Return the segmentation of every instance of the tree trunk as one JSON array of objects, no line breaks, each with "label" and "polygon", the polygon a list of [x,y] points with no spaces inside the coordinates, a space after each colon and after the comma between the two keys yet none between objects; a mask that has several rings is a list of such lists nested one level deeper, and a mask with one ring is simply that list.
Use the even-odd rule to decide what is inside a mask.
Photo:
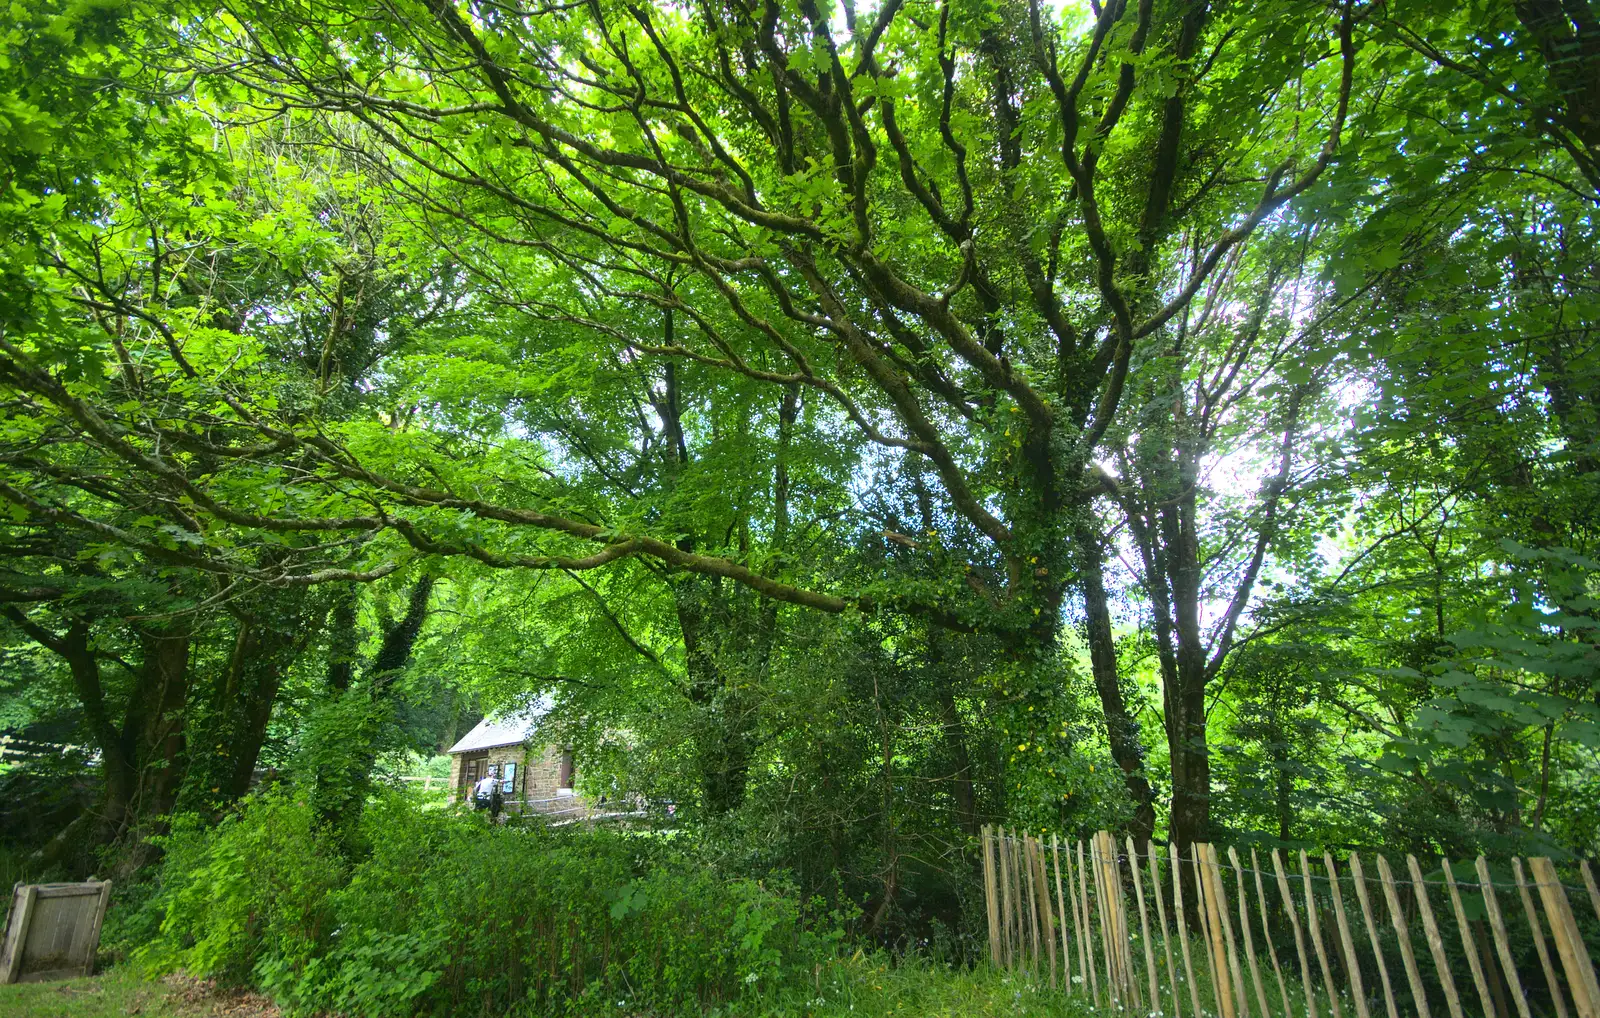
[{"label": "tree trunk", "polygon": [[1122,772],[1124,782],[1134,806],[1134,814],[1128,832],[1141,844],[1154,836],[1155,813],[1153,792],[1145,771],[1144,751],[1137,722],[1130,715],[1121,688],[1112,625],[1103,578],[1103,554],[1100,535],[1086,525],[1078,527],[1077,538],[1086,620],[1086,634],[1091,660],[1091,668],[1105,718],[1109,746],[1114,761]]},{"label": "tree trunk", "polygon": [[[336,714],[348,710],[352,715],[339,718],[346,723],[329,733],[319,751],[322,758],[317,769],[313,794],[314,808],[320,820],[337,830],[343,852],[355,851],[355,832],[370,786],[371,776],[391,714],[390,690],[408,662],[428,614],[434,577],[422,576],[411,590],[405,615],[384,629],[378,650],[364,676],[364,684],[345,691],[332,706]],[[354,619],[354,607],[351,603],[347,617]],[[347,638],[335,631],[335,642]],[[335,618],[343,614],[336,607]]]}]

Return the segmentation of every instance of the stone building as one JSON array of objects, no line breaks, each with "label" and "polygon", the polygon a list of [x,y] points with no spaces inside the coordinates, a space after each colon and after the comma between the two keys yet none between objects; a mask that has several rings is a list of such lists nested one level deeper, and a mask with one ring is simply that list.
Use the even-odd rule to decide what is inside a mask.
[{"label": "stone building", "polygon": [[451,756],[450,788],[453,801],[470,799],[472,787],[488,773],[500,781],[507,813],[579,814],[587,812],[588,804],[575,792],[575,763],[571,747],[554,743],[540,735],[540,722],[553,706],[547,698],[543,698],[523,711],[485,718],[446,752]]}]

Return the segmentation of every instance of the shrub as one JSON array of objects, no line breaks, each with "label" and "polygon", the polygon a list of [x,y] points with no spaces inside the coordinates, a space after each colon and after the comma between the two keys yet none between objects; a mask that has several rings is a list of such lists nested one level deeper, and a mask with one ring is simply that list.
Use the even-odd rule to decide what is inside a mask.
[{"label": "shrub", "polygon": [[199,974],[261,985],[292,1010],[362,1016],[565,1013],[617,1007],[659,1013],[698,1011],[711,1004],[761,998],[829,952],[832,938],[809,929],[796,899],[786,889],[744,879],[725,879],[644,835],[592,830],[486,826],[480,817],[453,810],[423,809],[403,793],[389,793],[366,808],[361,839],[371,852],[346,870],[334,860],[327,836],[312,827],[310,809],[286,794],[263,795],[210,835],[187,830],[171,838],[164,889],[163,951],[148,955]]},{"label": "shrub", "polygon": [[193,815],[176,818],[170,835],[163,840],[167,853],[155,906],[162,910],[161,940],[139,953],[143,962],[160,966],[178,963],[192,972],[240,986],[255,981],[257,966],[266,963],[280,971],[300,969],[321,952],[331,932],[330,894],[345,882],[345,868],[323,834],[315,828],[309,806],[286,791],[271,791],[256,797],[242,810],[207,831]]}]

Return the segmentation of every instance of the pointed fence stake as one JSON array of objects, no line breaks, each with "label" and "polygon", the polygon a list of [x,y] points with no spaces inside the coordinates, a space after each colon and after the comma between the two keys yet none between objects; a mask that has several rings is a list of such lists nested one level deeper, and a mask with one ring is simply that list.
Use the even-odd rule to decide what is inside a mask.
[{"label": "pointed fence stake", "polygon": [[1305,994],[1308,1018],[1317,1018],[1318,1013],[1315,1001],[1313,980],[1304,938],[1290,887],[1278,849],[1274,847],[1272,854],[1276,877],[1285,910],[1293,929],[1301,973],[1303,990]]},{"label": "pointed fence stake", "polygon": [[1558,978],[1550,958],[1539,917],[1527,885],[1520,858],[1513,857],[1511,861],[1515,879],[1539,959],[1559,1018],[1567,1018],[1568,1012]]},{"label": "pointed fence stake", "polygon": [[1070,938],[1065,899],[1063,895],[1059,841],[1058,835],[1052,833],[1052,850],[1057,911],[1059,917],[1061,948],[1063,971],[1063,988],[1070,992],[1072,988],[1072,972]]},{"label": "pointed fence stake", "polygon": [[1169,860],[1171,865],[1174,900],[1174,919],[1179,933],[1184,966],[1194,1012],[1197,1018],[1203,1018],[1203,1011],[1200,1004],[1199,993],[1194,974],[1181,887],[1181,855],[1177,843],[1172,841],[1169,845]]},{"label": "pointed fence stake", "polygon": [[1511,995],[1517,1007],[1519,1018],[1532,1018],[1531,1011],[1517,971],[1503,915],[1500,910],[1485,856],[1479,855],[1476,861],[1476,871],[1479,878],[1479,886],[1483,895],[1502,971],[1510,985]]},{"label": "pointed fence stake", "polygon": [[1352,994],[1359,1018],[1370,1018],[1357,954],[1343,905],[1342,894],[1339,885],[1339,876],[1331,854],[1324,850],[1324,862],[1327,873],[1348,974],[1352,984]]},{"label": "pointed fence stake", "polygon": [[1017,926],[1017,969],[1029,968],[1030,948],[1036,947],[1030,941],[1027,917],[1030,911],[1026,903],[1025,894],[1025,881],[1023,861],[1023,839],[1025,835],[1014,830],[1010,844],[1013,873],[1014,900],[1013,905]]},{"label": "pointed fence stake", "polygon": [[1104,857],[1109,865],[1107,877],[1112,889],[1112,901],[1117,939],[1119,962],[1122,972],[1122,980],[1135,1011],[1142,1010],[1141,993],[1136,976],[1132,950],[1132,940],[1128,925],[1127,910],[1118,850],[1115,841],[1109,832],[1102,832],[1104,840]]},{"label": "pointed fence stake", "polygon": [[1414,855],[1407,854],[1408,869],[1413,881],[1414,894],[1423,923],[1424,929],[1437,972],[1452,1018],[1465,1018],[1457,989],[1449,966],[1442,939],[1433,914],[1422,872]]},{"label": "pointed fence stake", "polygon": [[1202,842],[1191,843],[1191,862],[1194,875],[1197,909],[1201,923],[1214,1000],[1217,1008],[1217,1015],[1228,1018],[1233,1007],[1231,987],[1225,992],[1227,985],[1226,960],[1222,956],[1220,933],[1212,916],[1213,905],[1210,886],[1205,874],[1205,846]]},{"label": "pointed fence stake", "polygon": [[1098,832],[1090,841],[1091,860],[1094,872],[1096,905],[1099,918],[1103,961],[1109,996],[1113,1004],[1120,1004],[1125,996],[1119,981],[1120,972],[1113,956],[1119,951],[1113,943],[1115,932],[1111,925],[1111,915],[1106,884],[1104,861],[1101,854],[1101,842]]},{"label": "pointed fence stake", "polygon": [[995,891],[995,856],[994,833],[985,823],[981,835],[984,848],[984,909],[989,917],[989,962],[996,968],[1000,967],[1000,902]]},{"label": "pointed fence stake", "polygon": [[1035,854],[1038,877],[1040,908],[1044,929],[1044,939],[1049,952],[1050,985],[1053,990],[1057,987],[1057,956],[1055,936],[1055,924],[1048,877],[1048,866],[1042,838],[1035,839]]},{"label": "pointed fence stake", "polygon": [[[1094,954],[1092,914],[1090,910],[1088,887],[1088,876],[1085,863],[1084,842],[1080,839],[1077,845],[1078,861],[1078,879],[1083,912],[1083,919],[1087,936],[1086,942],[1088,946],[1088,971],[1090,984],[1095,1002],[1099,1002],[1098,987],[1097,964]],[[1108,986],[1108,998],[1111,992]]]},{"label": "pointed fence stake", "polygon": [[1419,1018],[1431,1018],[1428,1002],[1413,950],[1410,936],[1392,872],[1385,856],[1378,855],[1377,863],[1392,924],[1396,932],[1408,981]]},{"label": "pointed fence stake", "polygon": [[1140,918],[1150,998],[1150,1012],[1158,1011],[1160,998],[1159,981],[1149,929],[1147,908],[1137,859],[1136,846],[1130,835],[1126,840],[1126,844]]},{"label": "pointed fence stake", "polygon": [[1004,827],[1000,825],[997,829],[996,846],[996,854],[999,865],[1001,926],[1002,946],[1004,958],[1004,965],[1009,971],[1014,965],[1014,957],[1011,930],[1011,897],[1008,859],[1009,851],[1006,844]]},{"label": "pointed fence stake", "polygon": [[1600,985],[1556,869],[1549,858],[1538,857],[1529,860],[1568,979],[1568,983],[1579,1018],[1600,1018]]},{"label": "pointed fence stake", "polygon": [[[1248,892],[1240,859],[1236,850],[1230,846],[1228,850],[1229,859],[1235,870],[1238,899],[1239,918],[1245,946],[1246,955],[1262,1018],[1270,1018],[1270,1009],[1267,1002],[1253,943],[1253,937],[1250,926],[1248,903]],[[1271,934],[1264,932],[1269,938]]]},{"label": "pointed fence stake", "polygon": [[1208,901],[1214,899],[1217,915],[1217,924],[1222,932],[1228,964],[1229,983],[1234,995],[1234,1000],[1239,1018],[1250,1018],[1247,989],[1245,985],[1228,908],[1227,897],[1221,874],[1220,857],[1214,844],[1207,844],[1206,849],[1207,872],[1211,882],[1208,892]]},{"label": "pointed fence stake", "polygon": [[1441,862],[1458,927],[1460,937],[1468,962],[1470,971],[1485,1015],[1489,1018],[1499,1018],[1481,963],[1479,952],[1468,921],[1449,858],[1441,857]]},{"label": "pointed fence stake", "polygon": [[1156,902],[1162,940],[1162,944],[1171,995],[1171,1002],[1175,1018],[1182,1018],[1181,1006],[1176,979],[1176,973],[1171,952],[1170,933],[1162,892],[1159,856],[1154,840],[1147,842],[1147,850],[1151,873],[1152,885]]},{"label": "pointed fence stake", "polygon": [[1399,1018],[1389,972],[1381,948],[1378,932],[1366,886],[1366,880],[1358,854],[1351,851],[1348,861],[1364,922],[1380,976],[1388,1018]]},{"label": "pointed fence stake", "polygon": [[1253,846],[1251,852],[1253,873],[1257,891],[1257,898],[1265,940],[1282,1001],[1284,1018],[1293,1018],[1286,985],[1271,934],[1267,906],[1268,895],[1264,888],[1261,866],[1257,851]]},{"label": "pointed fence stake", "polygon": [[1067,855],[1067,887],[1077,935],[1079,970],[1083,988],[1097,995],[1093,976],[1092,967],[1089,963],[1092,954],[1088,941],[1087,926],[1085,913],[1080,910],[1079,883],[1081,874],[1081,855],[1076,877],[1074,872],[1072,842],[1069,841]]},{"label": "pointed fence stake", "polygon": [[1022,865],[1026,875],[1026,893],[1024,898],[1030,931],[1031,959],[1031,971],[1037,976],[1040,966],[1040,952],[1041,942],[1038,906],[1038,889],[1035,876],[1035,864],[1033,838],[1024,832],[1022,840]]},{"label": "pointed fence stake", "polygon": [[1321,931],[1320,917],[1314,892],[1309,860],[1306,851],[1300,850],[1300,858],[1309,931],[1322,974],[1325,988],[1329,998],[1329,1006],[1335,1018],[1342,1018],[1342,1013]]}]

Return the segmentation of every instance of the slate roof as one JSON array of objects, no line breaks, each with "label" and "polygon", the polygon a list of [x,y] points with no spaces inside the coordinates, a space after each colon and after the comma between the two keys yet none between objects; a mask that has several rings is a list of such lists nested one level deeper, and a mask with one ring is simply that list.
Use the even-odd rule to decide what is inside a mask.
[{"label": "slate roof", "polygon": [[540,697],[525,708],[485,718],[447,751],[450,755],[460,754],[526,742],[535,735],[540,721],[554,706],[553,699],[547,695]]}]

